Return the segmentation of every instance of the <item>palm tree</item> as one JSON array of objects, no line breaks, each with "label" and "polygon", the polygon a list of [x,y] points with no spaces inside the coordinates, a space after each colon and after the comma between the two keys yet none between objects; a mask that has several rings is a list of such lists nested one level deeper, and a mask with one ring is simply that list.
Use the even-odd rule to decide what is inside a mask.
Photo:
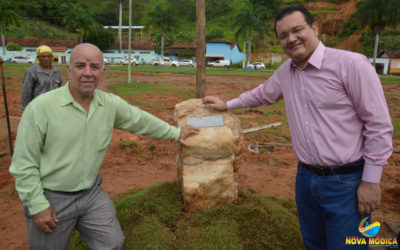
[{"label": "palm tree", "polygon": [[395,28],[400,22],[400,0],[363,0],[357,4],[357,10],[354,15],[357,17],[363,26],[363,27],[368,26],[375,34],[375,39],[373,57],[373,64],[375,68],[379,40],[379,36],[386,26],[390,26]]},{"label": "palm tree", "polygon": [[270,28],[268,26],[265,22],[265,13],[261,12],[259,9],[255,9],[251,3],[245,0],[244,5],[244,9],[238,13],[232,26],[233,30],[237,28],[235,35],[236,40],[240,36],[242,36],[243,40],[247,39],[248,49],[247,63],[250,63],[251,47],[253,35],[254,31],[255,32],[261,35]]},{"label": "palm tree", "polygon": [[16,13],[15,8],[15,4],[10,4],[12,3],[8,0],[0,0],[0,25],[1,37],[3,50],[4,60],[6,56],[5,37],[4,33],[6,28],[9,24],[19,24],[19,17]]},{"label": "palm tree", "polygon": [[69,10],[66,14],[64,18],[64,22],[69,29],[74,30],[78,30],[79,32],[79,42],[81,43],[83,42],[83,38],[88,36],[90,30],[96,23],[90,11],[79,6],[75,4],[71,4]]},{"label": "palm tree", "polygon": [[172,31],[176,24],[175,14],[172,10],[167,8],[163,8],[160,4],[154,7],[154,9],[148,14],[149,20],[149,21],[148,25],[150,29],[155,28],[159,29],[161,36],[161,45],[160,43],[161,51],[161,56],[163,59],[164,55],[164,40],[165,34]]}]

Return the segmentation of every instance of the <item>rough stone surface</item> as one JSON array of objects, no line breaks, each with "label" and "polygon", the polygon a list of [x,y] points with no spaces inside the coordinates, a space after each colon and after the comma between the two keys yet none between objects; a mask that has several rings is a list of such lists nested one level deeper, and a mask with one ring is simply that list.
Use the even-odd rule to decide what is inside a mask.
[{"label": "rough stone surface", "polygon": [[242,157],[243,151],[243,135],[239,120],[236,116],[229,112],[221,112],[210,109],[201,103],[201,99],[191,99],[175,105],[175,120],[179,126],[185,125],[188,117],[199,117],[221,115],[223,116],[224,126],[216,127],[208,127],[200,128],[200,133],[186,139],[190,147],[179,145],[177,159],[178,171],[178,175],[182,190],[183,197],[186,209],[190,211],[194,211],[218,205],[230,203],[237,199],[238,192],[236,175],[238,168],[238,164]]}]

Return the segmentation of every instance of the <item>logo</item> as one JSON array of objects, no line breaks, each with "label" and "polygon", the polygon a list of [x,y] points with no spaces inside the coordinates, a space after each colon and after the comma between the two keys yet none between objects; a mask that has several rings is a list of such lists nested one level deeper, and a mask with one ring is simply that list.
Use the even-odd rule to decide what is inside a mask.
[{"label": "logo", "polygon": [[377,221],[371,224],[369,224],[367,220],[369,218],[367,217],[360,222],[359,228],[359,232],[364,236],[369,238],[372,237],[376,236],[378,234],[380,227],[380,223],[378,222]]},{"label": "logo", "polygon": [[367,217],[363,219],[362,220],[359,225],[359,232],[365,237],[353,237],[355,236],[346,237],[346,245],[365,245],[371,247],[388,247],[389,249],[393,248],[397,248],[399,246],[396,238],[386,237],[374,237],[378,234],[380,227],[380,223],[378,222],[374,222],[371,224],[368,223],[368,217]]}]

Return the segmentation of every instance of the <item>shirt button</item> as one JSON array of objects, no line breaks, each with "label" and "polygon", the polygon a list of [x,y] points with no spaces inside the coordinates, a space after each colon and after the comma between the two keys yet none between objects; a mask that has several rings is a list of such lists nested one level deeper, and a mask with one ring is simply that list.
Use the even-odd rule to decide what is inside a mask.
[{"label": "shirt button", "polygon": [[308,139],[306,139],[307,143],[310,143],[310,140]]},{"label": "shirt button", "polygon": [[306,120],[305,125],[308,125],[308,121],[307,122]]},{"label": "shirt button", "polygon": [[303,87],[300,88],[304,91],[306,89]]},{"label": "shirt button", "polygon": [[304,104],[304,107],[307,108],[309,106],[306,104]]}]

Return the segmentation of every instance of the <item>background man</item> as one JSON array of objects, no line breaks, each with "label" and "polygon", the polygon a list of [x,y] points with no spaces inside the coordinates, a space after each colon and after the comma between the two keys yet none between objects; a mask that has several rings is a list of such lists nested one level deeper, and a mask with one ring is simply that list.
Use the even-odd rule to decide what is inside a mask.
[{"label": "background man", "polygon": [[219,98],[210,96],[204,98],[203,102],[218,110],[222,110],[273,104],[284,98],[288,122],[292,137],[293,149],[299,160],[296,181],[296,200],[299,220],[304,242],[307,249],[344,249],[346,237],[363,237],[357,230],[363,216],[368,216],[380,206],[380,189],[379,184],[383,167],[392,153],[392,125],[379,77],[365,56],[355,53],[325,47],[318,39],[318,27],[310,13],[303,6],[287,6],[277,13],[274,24],[275,33],[289,59],[263,84],[226,103]]},{"label": "background man", "polygon": [[23,84],[21,99],[21,104],[23,111],[29,103],[37,96],[53,89],[60,87],[62,82],[61,78],[61,74],[60,70],[56,66],[52,66],[53,58],[53,53],[51,48],[45,45],[41,45],[36,50],[37,58],[40,64],[36,64],[27,70],[24,77]]},{"label": "background man", "polygon": [[133,133],[161,139],[176,139],[186,146],[185,137],[198,132],[198,128],[187,126],[176,128],[144,111],[130,105],[119,97],[96,89],[104,74],[103,55],[96,46],[89,44],[80,44],[73,49],[67,69],[70,81],[64,86],[44,94],[32,101],[24,111],[19,127],[10,171],[15,177],[17,190],[24,205],[28,229],[29,249],[67,249],[72,231],[76,226],[89,249],[119,249],[123,246],[124,237],[117,219],[114,204],[108,195],[101,187],[101,178],[98,173],[111,139],[113,128],[119,128]]}]

